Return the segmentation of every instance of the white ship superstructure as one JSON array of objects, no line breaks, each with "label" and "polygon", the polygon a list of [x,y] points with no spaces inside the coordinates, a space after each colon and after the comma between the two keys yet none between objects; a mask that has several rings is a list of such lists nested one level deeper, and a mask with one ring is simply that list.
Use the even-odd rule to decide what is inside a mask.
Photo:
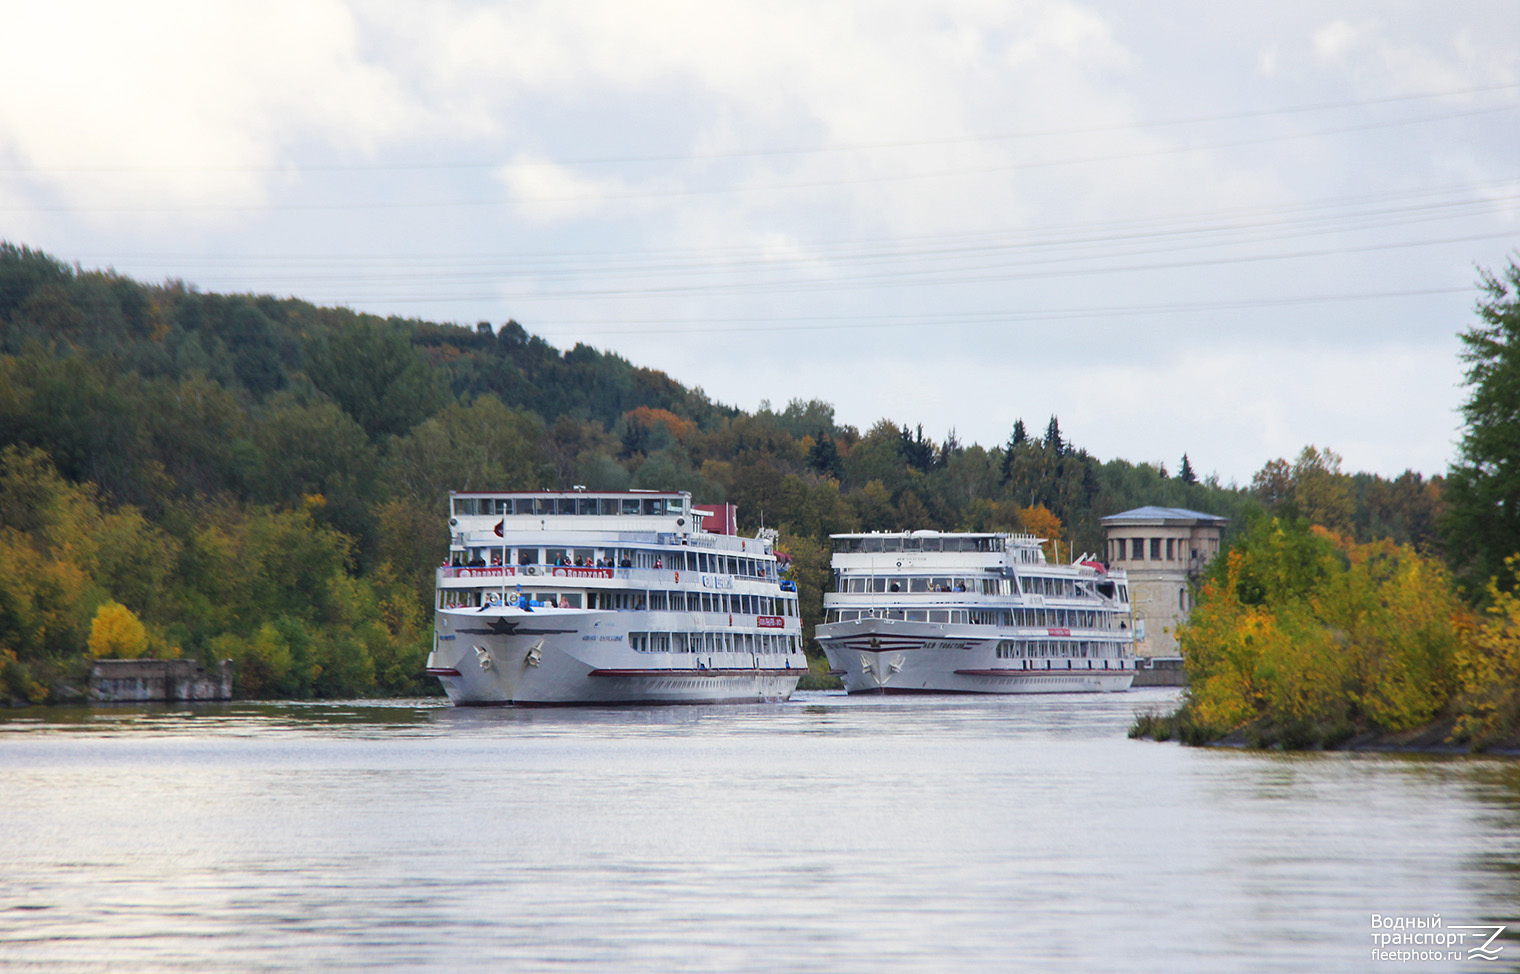
[{"label": "white ship superstructure", "polygon": [[1016,534],[915,532],[833,535],[833,593],[824,595],[825,620],[815,631],[833,669],[849,692],[933,692],[1010,693],[1128,690],[1134,676],[1132,616],[1125,575],[1084,557],[1071,565],[1049,564],[1037,537]]},{"label": "white ship superstructure", "polygon": [[[451,492],[450,558],[438,571],[434,646],[427,665],[455,704],[697,703],[785,700],[805,672],[795,583],[781,578],[772,537],[740,538],[732,532],[732,507],[710,512],[695,506],[686,492]],[[726,525],[718,531],[703,530],[709,516]]]}]

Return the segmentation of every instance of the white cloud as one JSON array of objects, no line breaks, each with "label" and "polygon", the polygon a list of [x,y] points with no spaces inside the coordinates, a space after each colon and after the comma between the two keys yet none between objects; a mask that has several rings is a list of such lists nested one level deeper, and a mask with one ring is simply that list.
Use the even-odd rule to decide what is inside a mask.
[{"label": "white cloud", "polygon": [[58,3],[9,5],[0,39],[0,87],[13,95],[0,101],[0,147],[37,170],[41,181],[70,201],[85,208],[193,203],[233,206],[259,203],[269,195],[269,174],[258,170],[282,163],[281,149],[302,137],[362,156],[415,123],[420,111],[396,79],[360,56],[353,17],[337,0],[286,0],[253,6],[163,2],[123,4]]}]

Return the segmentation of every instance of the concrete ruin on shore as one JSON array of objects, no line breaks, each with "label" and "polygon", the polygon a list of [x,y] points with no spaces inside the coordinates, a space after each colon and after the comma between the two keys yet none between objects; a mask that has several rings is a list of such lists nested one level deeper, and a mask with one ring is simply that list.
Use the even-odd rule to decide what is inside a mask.
[{"label": "concrete ruin on shore", "polygon": [[89,699],[98,702],[173,702],[224,701],[232,699],[232,661],[225,660],[211,672],[194,660],[126,659],[103,659],[95,662],[90,673],[88,687]]}]

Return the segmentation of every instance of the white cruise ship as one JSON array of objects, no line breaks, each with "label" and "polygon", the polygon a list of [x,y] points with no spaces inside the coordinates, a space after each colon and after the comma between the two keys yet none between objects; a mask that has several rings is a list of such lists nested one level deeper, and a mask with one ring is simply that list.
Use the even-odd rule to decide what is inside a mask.
[{"label": "white cruise ship", "polygon": [[574,492],[450,492],[450,558],[437,572],[435,639],[427,665],[455,705],[745,702],[786,700],[805,671],[795,583],[781,579],[771,537],[736,537],[732,507],[699,508],[686,492]]},{"label": "white cruise ship", "polygon": [[1048,564],[1038,538],[1024,534],[912,532],[833,535],[833,593],[824,595],[825,620],[815,631],[833,669],[850,693],[964,692],[969,693],[1023,693],[1127,690],[1134,678],[1133,627],[1126,576],[1085,558],[1072,565]]}]

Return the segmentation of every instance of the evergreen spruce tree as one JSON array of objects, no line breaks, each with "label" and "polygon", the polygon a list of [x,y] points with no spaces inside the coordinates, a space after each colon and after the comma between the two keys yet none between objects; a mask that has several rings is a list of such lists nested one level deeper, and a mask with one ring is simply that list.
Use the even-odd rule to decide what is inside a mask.
[{"label": "evergreen spruce tree", "polygon": [[818,474],[832,477],[836,480],[843,480],[843,465],[833,437],[825,431],[820,430],[812,447],[807,454],[806,462],[809,468]]},{"label": "evergreen spruce tree", "polygon": [[1483,272],[1483,287],[1487,295],[1476,307],[1480,322],[1460,336],[1471,394],[1462,409],[1466,425],[1458,455],[1447,481],[1448,512],[1443,522],[1447,553],[1471,592],[1481,592],[1489,578],[1497,577],[1502,588],[1511,588],[1515,580],[1504,568],[1505,559],[1520,552],[1520,269],[1513,261],[1501,277]]},{"label": "evergreen spruce tree", "polygon": [[1185,452],[1182,457],[1179,475],[1181,482],[1187,485],[1192,485],[1197,483],[1197,477],[1190,463],[1188,455]]},{"label": "evergreen spruce tree", "polygon": [[1017,449],[1028,440],[1027,431],[1022,419],[1016,420],[1009,440],[1003,451],[1000,468],[999,485],[1006,485],[1012,476],[1012,467]]},{"label": "evergreen spruce tree", "polygon": [[1044,444],[1058,457],[1064,454],[1066,450],[1059,427],[1057,417],[1052,414],[1044,438]]}]

